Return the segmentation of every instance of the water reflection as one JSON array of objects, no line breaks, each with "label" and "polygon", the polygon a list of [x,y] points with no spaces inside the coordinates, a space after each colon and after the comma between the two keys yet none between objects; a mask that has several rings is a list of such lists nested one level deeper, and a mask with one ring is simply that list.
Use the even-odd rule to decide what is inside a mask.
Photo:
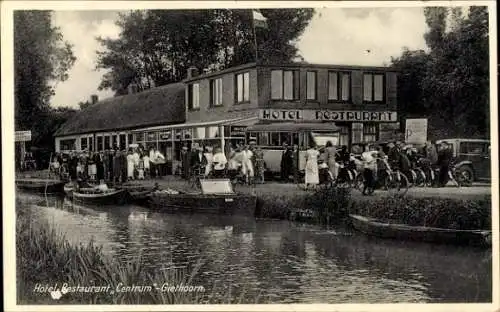
[{"label": "water reflection", "polygon": [[85,243],[91,240],[103,245],[104,251],[114,259],[123,263],[140,256],[145,266],[153,270],[183,267],[189,270],[200,258],[204,260],[202,269],[193,282],[203,286],[223,298],[229,290],[236,294],[245,291],[245,302],[252,303],[257,294],[267,297],[274,303],[313,303],[466,302],[491,302],[491,252],[454,247],[371,239],[341,227],[326,230],[310,225],[300,225],[282,221],[256,220],[252,218],[227,216],[162,214],[135,206],[111,207],[104,209],[75,205],[70,201],[57,198],[45,198],[32,195],[18,194],[17,209],[29,209],[35,219],[48,221],[65,234],[72,243]]}]

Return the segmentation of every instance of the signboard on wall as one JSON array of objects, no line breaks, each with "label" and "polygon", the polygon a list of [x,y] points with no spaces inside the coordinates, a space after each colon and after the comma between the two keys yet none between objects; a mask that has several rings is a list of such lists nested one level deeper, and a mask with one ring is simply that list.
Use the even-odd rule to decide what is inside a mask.
[{"label": "signboard on wall", "polygon": [[31,141],[31,131],[29,130],[27,131],[15,131],[15,142],[26,142]]},{"label": "signboard on wall", "polygon": [[406,119],[405,136],[405,142],[411,144],[424,144],[427,140],[427,134],[428,120],[424,118],[419,119]]},{"label": "signboard on wall", "polygon": [[316,110],[301,110],[293,109],[289,110],[273,109],[261,109],[259,113],[259,120],[282,121],[315,121],[350,122],[397,122],[397,112],[393,111],[339,111],[322,109]]},{"label": "signboard on wall", "polygon": [[230,129],[230,136],[233,137],[237,137],[242,136],[244,137],[246,132],[247,126],[231,126]]},{"label": "signboard on wall", "polygon": [[383,123],[379,124],[379,140],[382,141],[388,141],[399,140],[400,130],[400,125],[399,121],[394,123]]},{"label": "signboard on wall", "polygon": [[159,133],[159,139],[162,140],[169,140],[171,137],[171,131],[167,131]]}]

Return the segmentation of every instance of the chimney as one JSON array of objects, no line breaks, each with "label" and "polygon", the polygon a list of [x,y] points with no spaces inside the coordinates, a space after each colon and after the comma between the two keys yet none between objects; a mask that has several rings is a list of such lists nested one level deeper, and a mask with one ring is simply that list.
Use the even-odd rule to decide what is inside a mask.
[{"label": "chimney", "polygon": [[132,83],[128,85],[128,94],[132,94],[137,93],[137,85],[134,83]]},{"label": "chimney", "polygon": [[197,74],[199,73],[197,68],[193,66],[192,66],[187,69],[187,77],[188,79],[193,78],[199,75]]},{"label": "chimney", "polygon": [[92,95],[91,96],[91,102],[92,104],[96,104],[98,101],[98,96],[94,94]]}]

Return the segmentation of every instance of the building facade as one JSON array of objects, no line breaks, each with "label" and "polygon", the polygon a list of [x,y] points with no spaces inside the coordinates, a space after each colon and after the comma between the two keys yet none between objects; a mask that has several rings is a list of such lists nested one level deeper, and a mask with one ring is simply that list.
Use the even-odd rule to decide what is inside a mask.
[{"label": "building facade", "polygon": [[[158,148],[173,164],[179,160],[181,147],[196,142],[226,149],[229,145],[246,140],[246,128],[258,124],[282,123],[321,124],[321,129],[328,129],[328,124],[339,133],[338,145],[350,146],[359,143],[388,139],[399,126],[397,112],[397,73],[385,67],[371,67],[303,64],[266,65],[251,63],[212,73],[198,74],[196,68],[189,68],[186,79],[182,82],[103,101],[83,111],[63,125],[56,135],[56,150],[86,150],[99,151],[114,147],[125,149],[132,143]],[[267,144],[279,146],[284,139],[270,137],[266,139]]]}]

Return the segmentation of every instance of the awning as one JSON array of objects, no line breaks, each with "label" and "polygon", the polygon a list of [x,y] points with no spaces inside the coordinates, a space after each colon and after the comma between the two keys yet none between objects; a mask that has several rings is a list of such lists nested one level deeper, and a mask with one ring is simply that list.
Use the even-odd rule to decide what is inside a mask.
[{"label": "awning", "polygon": [[245,117],[247,118],[237,118],[221,120],[212,121],[208,122],[186,123],[173,125],[152,127],[134,130],[131,132],[146,132],[159,131],[175,129],[193,128],[200,127],[214,126],[223,125],[244,125],[240,123],[250,123],[255,120],[255,123],[259,117],[249,117],[251,118]]},{"label": "awning", "polygon": [[341,130],[338,127],[331,123],[287,123],[281,122],[283,123],[277,122],[279,123],[261,124],[256,124],[247,128],[248,131],[267,131],[284,132],[307,131],[327,131],[336,132]]}]

